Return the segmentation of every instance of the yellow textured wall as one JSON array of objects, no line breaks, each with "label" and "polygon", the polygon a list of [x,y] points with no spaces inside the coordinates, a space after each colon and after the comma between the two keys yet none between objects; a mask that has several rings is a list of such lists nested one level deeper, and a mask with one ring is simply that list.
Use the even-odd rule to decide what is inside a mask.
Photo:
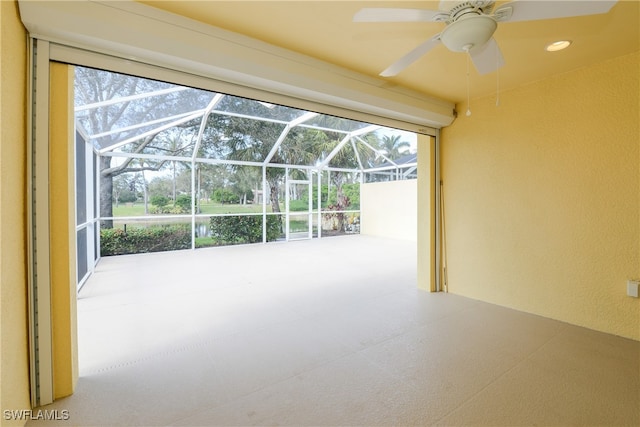
[{"label": "yellow textured wall", "polygon": [[78,376],[77,321],[76,317],[75,218],[74,151],[73,139],[74,135],[73,89],[74,79],[73,67],[59,63],[51,63],[50,72],[50,169],[50,198],[51,280],[54,392],[55,400],[73,393]]},{"label": "yellow textured wall", "polygon": [[23,425],[24,421],[4,420],[4,410],[30,409],[28,365],[29,361],[27,332],[28,328],[26,253],[26,202],[25,198],[26,190],[26,57],[26,32],[20,21],[16,1],[0,1],[0,356],[0,402],[2,425]]},{"label": "yellow textured wall", "polygon": [[495,107],[495,97],[472,100],[472,117],[462,116],[442,132],[442,168],[445,194],[449,288],[451,292],[568,322],[640,341],[640,300],[626,296],[626,279],[640,277],[640,138],[639,119],[640,73],[639,54],[635,53],[502,93],[500,107]]},{"label": "yellow textured wall", "polygon": [[396,181],[362,184],[361,188],[360,203],[362,213],[361,234],[407,240],[417,241],[417,180]]}]

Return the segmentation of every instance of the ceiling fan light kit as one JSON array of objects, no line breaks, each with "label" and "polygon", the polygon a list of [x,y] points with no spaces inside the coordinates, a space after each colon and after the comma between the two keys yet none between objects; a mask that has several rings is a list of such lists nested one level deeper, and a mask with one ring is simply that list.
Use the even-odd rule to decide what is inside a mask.
[{"label": "ceiling fan light kit", "polygon": [[440,35],[441,42],[450,50],[454,52],[468,52],[477,47],[484,46],[491,38],[497,28],[497,23],[492,17],[485,15],[465,15],[465,16],[447,26]]},{"label": "ceiling fan light kit", "polygon": [[[442,0],[439,6],[440,10],[386,8],[364,8],[354,15],[354,22],[440,22],[446,25],[443,31],[431,37],[379,74],[384,77],[391,77],[396,75],[428,52],[441,42],[452,52],[464,52],[469,54],[471,60],[480,74],[485,74],[498,70],[504,63],[501,51],[493,36],[499,24],[527,21],[577,17],[607,13],[616,4],[617,0],[579,1],[513,1],[500,4],[494,12],[495,0]],[[554,51],[553,47],[547,46],[547,51]]]}]

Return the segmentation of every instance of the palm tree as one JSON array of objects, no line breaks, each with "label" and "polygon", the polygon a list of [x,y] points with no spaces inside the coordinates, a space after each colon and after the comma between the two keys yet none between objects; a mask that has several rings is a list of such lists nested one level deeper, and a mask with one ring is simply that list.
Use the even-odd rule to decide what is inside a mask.
[{"label": "palm tree", "polygon": [[[344,195],[343,186],[347,177],[347,173],[342,171],[331,171],[331,180],[336,189],[336,202],[333,208],[339,212],[335,214],[337,221],[337,230],[343,230],[344,226],[345,215],[342,211],[348,207],[349,203],[348,198]],[[330,159],[329,164],[337,168],[354,169],[358,168],[358,160],[353,145],[347,143]],[[324,134],[325,138],[323,142],[315,146],[316,154],[320,159],[326,159],[329,154],[332,153],[341,142],[343,136],[336,134]]]},{"label": "palm tree", "polygon": [[401,153],[401,149],[410,147],[409,142],[405,141],[401,141],[401,135],[384,135],[381,141],[380,145],[380,149],[384,152],[386,156],[393,160],[398,158],[403,155],[404,149]]}]

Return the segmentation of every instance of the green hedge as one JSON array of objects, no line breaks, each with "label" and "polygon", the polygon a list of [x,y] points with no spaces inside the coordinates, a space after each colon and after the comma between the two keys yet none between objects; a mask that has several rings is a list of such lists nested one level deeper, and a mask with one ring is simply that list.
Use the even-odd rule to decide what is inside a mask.
[{"label": "green hedge", "polygon": [[[216,244],[221,245],[262,242],[263,232],[262,220],[264,216],[260,215],[244,216],[239,215],[237,216],[227,216],[211,217],[210,222],[211,235]],[[267,227],[267,241],[274,241],[282,234],[282,225],[280,217],[275,215],[269,215],[266,217]]]},{"label": "green hedge", "polygon": [[126,232],[122,229],[101,229],[101,255],[103,256],[155,252],[185,249],[191,248],[191,229],[190,225],[182,224],[184,225],[152,226],[145,228],[129,228]]}]

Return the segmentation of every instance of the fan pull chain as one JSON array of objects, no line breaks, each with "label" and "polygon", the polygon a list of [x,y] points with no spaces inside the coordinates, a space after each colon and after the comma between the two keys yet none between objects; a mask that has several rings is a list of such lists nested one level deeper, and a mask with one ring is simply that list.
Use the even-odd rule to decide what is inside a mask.
[{"label": "fan pull chain", "polygon": [[467,117],[471,116],[470,103],[470,70],[470,56],[469,51],[470,50],[466,49],[467,55],[467,71],[466,75],[467,85],[467,108],[466,115]]},{"label": "fan pull chain", "polygon": [[498,107],[500,103],[500,97],[499,82],[500,84],[499,76],[500,70],[499,72],[500,62],[500,57],[498,53],[498,49],[496,46],[496,107]]}]

